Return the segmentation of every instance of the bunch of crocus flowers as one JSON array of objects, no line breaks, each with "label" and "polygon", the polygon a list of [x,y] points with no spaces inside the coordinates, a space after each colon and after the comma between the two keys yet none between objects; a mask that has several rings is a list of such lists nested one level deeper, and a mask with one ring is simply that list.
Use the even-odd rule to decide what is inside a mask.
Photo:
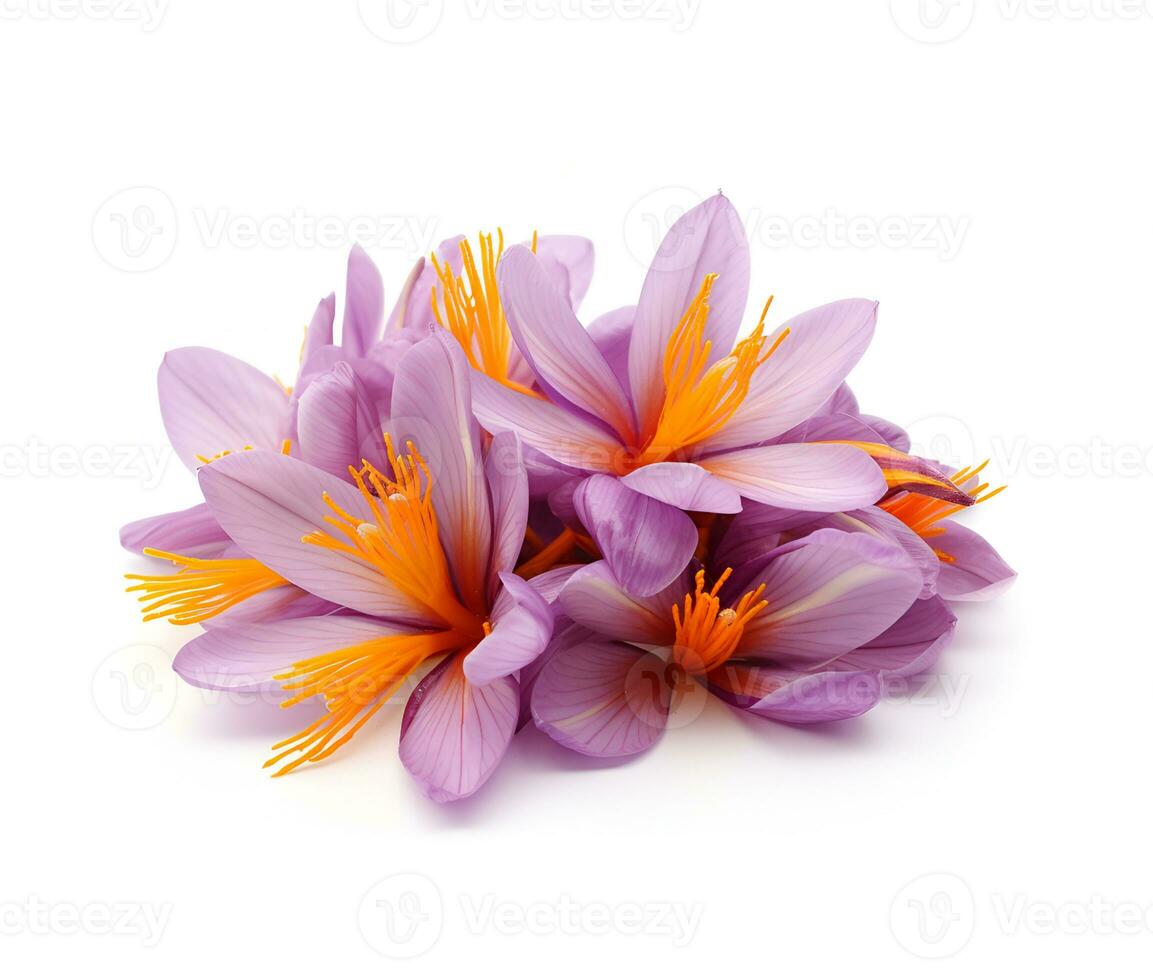
[{"label": "bunch of crocus flowers", "polygon": [[175,671],[190,684],[228,692],[278,691],[286,708],[312,701],[311,721],[272,747],[266,766],[278,777],[336,754],[387,702],[407,696],[398,738],[401,761],[429,797],[442,802],[470,796],[491,777],[517,731],[530,723],[567,748],[595,757],[627,757],[648,749],[687,701],[710,693],[742,711],[792,725],[857,717],[879,703],[888,678],[927,671],[955,630],[954,602],[992,598],[1015,578],[996,550],[954,518],[994,495],[978,464],[958,471],[911,454],[908,436],[890,421],[862,413],[845,380],[873,337],[878,305],[859,298],[831,303],[770,326],[769,303],[748,323],[749,249],[732,204],[718,194],[687,213],[669,230],[635,301],[583,324],[576,313],[592,277],[593,245],[577,236],[541,236],[507,247],[501,235],[450,239],[413,269],[387,312],[380,273],[359,247],[350,254],[338,343],[335,294],[321,300],[307,327],[298,375],[291,388],[227,354],[199,347],[168,352],[158,373],[161,413],[174,450],[196,475],[203,500],[188,509],[135,522],[122,530],[123,545],[157,560],[155,571],[127,576],[146,618],[202,627],[175,658]]}]

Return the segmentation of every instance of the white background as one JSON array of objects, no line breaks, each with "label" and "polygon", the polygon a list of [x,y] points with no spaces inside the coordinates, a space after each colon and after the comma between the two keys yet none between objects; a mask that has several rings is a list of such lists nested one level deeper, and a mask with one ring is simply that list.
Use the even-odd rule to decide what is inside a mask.
[{"label": "white background", "polygon": [[[3,835],[0,841],[0,967],[6,975],[236,976],[274,966],[281,975],[447,975],[479,967],[508,976],[614,974],[823,976],[850,970],[885,976],[937,975],[1135,976],[1153,951],[1153,899],[1148,787],[1148,517],[1153,441],[1148,420],[1151,6],[1131,3],[855,2],[694,3],[679,9],[649,0],[401,5],[297,2],[70,5],[70,0],[2,0],[0,272],[3,283]],[[178,685],[166,666],[188,634],[165,624],[142,625],[119,577],[135,565],[116,545],[120,523],[195,502],[195,481],[166,451],[153,383],[162,352],[188,343],[219,347],[290,378],[304,325],[319,297],[340,285],[351,232],[381,264],[390,296],[428,241],[501,224],[514,241],[536,229],[594,237],[599,258],[586,316],[635,300],[657,229],[687,203],[722,186],[753,237],[753,300],[775,292],[778,317],[847,295],[881,300],[878,338],[852,380],[865,408],[909,426],[919,446],[961,462],[992,455],[989,473],[1011,489],[971,518],[1021,574],[999,602],[966,609],[935,686],[892,698],[862,720],[813,731],[745,721],[718,704],[629,765],[591,765],[527,731],[480,795],[453,808],[424,801],[396,759],[397,709],[326,765],[273,781],[260,768],[269,744],[299,727],[276,706],[234,704]],[[652,916],[659,907],[691,918],[687,932]],[[111,930],[100,911],[134,916]]]}]

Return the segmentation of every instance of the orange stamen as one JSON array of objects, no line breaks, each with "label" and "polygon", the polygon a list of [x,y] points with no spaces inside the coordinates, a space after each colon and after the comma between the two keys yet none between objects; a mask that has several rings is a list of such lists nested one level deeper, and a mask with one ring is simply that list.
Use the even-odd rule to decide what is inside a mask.
[{"label": "orange stamen", "polygon": [[[496,246],[491,234],[479,234],[479,263],[468,240],[461,241],[462,275],[458,276],[433,253],[431,259],[441,286],[432,288],[432,311],[438,325],[450,331],[464,350],[472,367],[504,385],[525,394],[536,396],[535,392],[509,378],[512,338],[497,289],[496,269],[504,250],[503,232],[498,228]],[[537,236],[534,231],[531,251],[536,252]]]},{"label": "orange stamen", "polygon": [[124,577],[141,584],[130,586],[126,591],[144,593],[137,598],[145,605],[142,610],[144,622],[165,618],[175,625],[189,625],[202,622],[262,592],[289,584],[284,578],[254,559],[202,559],[146,548],[143,554],[170,561],[180,569],[175,575],[149,575],[129,574]]},{"label": "orange stamen", "polygon": [[696,573],[695,592],[687,594],[683,601],[683,613],[680,605],[673,605],[672,612],[675,628],[674,659],[690,673],[699,674],[715,669],[732,657],[743,634],[745,626],[767,605],[767,601],[761,598],[765,588],[763,584],[745,594],[734,607],[723,608],[717,594],[731,574],[733,569],[727,568],[716,580],[711,590],[704,590],[705,574],[703,570]]},{"label": "orange stamen", "polygon": [[736,344],[730,354],[709,366],[712,343],[703,338],[710,304],[708,300],[717,275],[709,273],[667,343],[662,367],[665,385],[664,400],[655,429],[636,458],[630,461],[633,467],[666,460],[679,450],[700,442],[721,431],[737,411],[747,395],[754,372],[772,355],[790,333],[786,327],[766,350],[765,318],[772,301],[770,297],[752,334]]}]

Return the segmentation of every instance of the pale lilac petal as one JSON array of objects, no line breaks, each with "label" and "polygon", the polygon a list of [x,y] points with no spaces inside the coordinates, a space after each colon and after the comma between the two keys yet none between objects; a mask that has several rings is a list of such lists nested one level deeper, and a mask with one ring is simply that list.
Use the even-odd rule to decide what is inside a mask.
[{"label": "pale lilac petal", "polygon": [[276,690],[282,686],[272,677],[287,670],[293,663],[395,634],[397,629],[378,620],[352,615],[341,615],[219,627],[206,632],[186,644],[176,656],[173,667],[182,678],[194,686],[215,690],[246,691],[250,692]]},{"label": "pale lilac petal", "polygon": [[882,681],[878,672],[831,670],[809,673],[779,667],[737,663],[728,663],[708,674],[709,689],[733,706],[771,720],[792,724],[813,724],[847,719],[861,715],[876,705],[882,695]]},{"label": "pale lilac petal", "polygon": [[[431,301],[432,289],[439,286],[439,278],[433,265],[428,259],[421,257],[415,264],[401,289],[398,299],[389,316],[385,332],[386,336],[396,331],[413,330],[422,333],[427,328],[435,324]],[[454,275],[459,274],[462,267],[462,258],[459,246],[465,236],[455,236],[440,243],[437,249],[439,261],[453,271]]]},{"label": "pale lilac petal", "polygon": [[363,459],[388,473],[383,434],[387,409],[386,392],[373,391],[350,364],[342,362],[314,381],[300,401],[297,420],[301,459],[343,479],[348,479],[349,466],[359,468]]},{"label": "pale lilac petal", "polygon": [[769,556],[760,574],[743,576],[751,583],[763,583],[768,606],[746,626],[739,648],[741,656],[771,659],[775,664],[810,668],[822,665],[865,644],[888,628],[907,610],[920,593],[922,581],[920,573],[898,545],[864,534],[819,529],[802,540],[783,546]]},{"label": "pale lilac petal", "polygon": [[556,603],[562,590],[574,574],[589,566],[580,564],[569,564],[557,566],[530,579],[529,584],[550,604]]},{"label": "pale lilac petal", "polygon": [[577,515],[617,578],[629,593],[639,596],[648,596],[661,590],[677,578],[691,560],[699,542],[699,535],[691,518],[681,510],[627,487],[618,478],[598,473],[584,480],[573,492],[573,505]]},{"label": "pale lilac petal", "polygon": [[557,603],[562,611],[576,623],[616,639],[652,646],[670,645],[673,641],[675,628],[671,613],[672,606],[682,600],[689,588],[688,575],[683,575],[660,592],[652,596],[640,597],[628,593],[614,575],[606,562],[602,561],[585,566],[571,576],[559,593]]},{"label": "pale lilac petal", "polygon": [[213,629],[241,624],[259,623],[328,615],[342,611],[342,607],[307,592],[294,585],[284,585],[263,591],[211,617],[200,624],[206,629]]},{"label": "pale lilac petal", "polygon": [[492,631],[464,657],[464,674],[472,684],[486,684],[517,671],[539,656],[551,639],[554,617],[548,602],[531,586],[515,575],[501,572],[500,581],[503,587],[494,605],[490,619]]},{"label": "pale lilac petal", "polygon": [[796,425],[770,441],[781,444],[839,440],[859,442],[885,443],[880,433],[859,416],[840,413],[815,416]]},{"label": "pale lilac petal", "polygon": [[526,443],[557,462],[585,470],[609,471],[624,452],[621,442],[601,428],[576,413],[543,400],[513,390],[475,371],[473,377],[474,412],[482,427],[495,434],[507,431],[517,432]]},{"label": "pale lilac petal", "polygon": [[953,636],[957,620],[944,601],[937,596],[917,601],[888,629],[872,640],[828,665],[829,669],[850,670],[875,670],[885,677],[898,677],[919,674],[930,669]]},{"label": "pale lilac petal", "polygon": [[335,316],[336,298],[333,292],[326,297],[320,300],[306,331],[305,343],[301,353],[301,361],[302,365],[319,349],[333,344]]},{"label": "pale lilac petal", "polygon": [[629,349],[636,310],[636,306],[626,306],[608,312],[593,320],[587,326],[588,333],[607,362],[624,390],[628,391],[630,386],[628,372]]},{"label": "pale lilac petal", "polygon": [[596,418],[605,420],[622,438],[628,438],[634,426],[631,407],[623,389],[591,338],[577,319],[566,299],[558,290],[537,258],[524,246],[515,246],[504,253],[497,271],[501,299],[513,338],[543,387]]},{"label": "pale lilac petal", "polygon": [[182,511],[163,514],[139,520],[124,526],[120,532],[120,544],[129,551],[139,553],[146,547],[191,557],[204,558],[217,557],[231,545],[231,541],[213,516],[207,505],[202,503]]},{"label": "pale lilac petal", "polygon": [[714,476],[700,466],[691,463],[663,462],[641,467],[621,479],[622,483],[631,489],[683,510],[722,514],[738,513],[742,508],[741,494],[728,483]]},{"label": "pale lilac petal", "polygon": [[411,439],[432,473],[432,499],[437,515],[440,537],[463,602],[471,608],[482,608],[487,603],[490,551],[492,544],[492,516],[481,450],[480,432],[471,410],[470,372],[462,350],[443,330],[414,346],[402,359],[394,385],[390,434],[399,447]]},{"label": "pale lilac petal", "polygon": [[818,410],[817,415],[838,414],[859,415],[859,404],[848,383],[842,383],[823,406]]},{"label": "pale lilac petal", "polygon": [[535,682],[532,699],[532,713],[537,726],[559,744],[585,755],[610,758],[634,755],[650,747],[665,729],[671,696],[667,666],[660,657],[626,644],[577,634],[574,644],[555,651],[548,659]]},{"label": "pale lilac petal", "polygon": [[928,538],[928,544],[952,557],[953,561],[941,560],[938,590],[944,599],[972,601],[992,599],[1004,593],[1016,578],[1016,574],[986,540],[974,531],[954,521],[944,521],[935,526],[944,532]]},{"label": "pale lilac petal", "polygon": [[528,484],[519,437],[514,433],[501,433],[493,438],[485,460],[485,472],[492,504],[493,522],[493,539],[490,586],[495,591],[497,573],[511,570],[515,566],[524,542],[529,509],[529,497]]},{"label": "pale lilac petal", "polygon": [[794,534],[799,537],[819,528],[831,528],[844,531],[865,533],[898,543],[921,573],[923,582],[920,598],[927,598],[935,593],[941,564],[930,546],[915,532],[901,521],[881,508],[877,507],[868,507],[857,510],[827,515],[793,530]]},{"label": "pale lilac petal", "polygon": [[904,429],[892,422],[879,416],[869,415],[860,416],[880,437],[881,441],[902,452],[908,453],[911,448],[911,438]]},{"label": "pale lilac petal", "polygon": [[730,202],[719,193],[684,214],[670,229],[661,244],[646,277],[637,306],[629,357],[629,377],[641,431],[653,431],[664,395],[662,365],[668,342],[708,273],[719,275],[710,296],[710,310],[706,324],[706,338],[712,341],[712,360],[729,354],[738,331],[747,300],[749,285],[749,250],[740,218]]},{"label": "pale lilac petal", "polygon": [[427,609],[400,593],[372,564],[349,554],[303,542],[301,538],[317,530],[335,531],[325,521],[335,513],[323,502],[326,491],[337,506],[368,523],[375,519],[361,494],[353,486],[304,462],[279,454],[255,451],[234,454],[200,469],[200,485],[213,515],[240,548],[301,588],[334,603],[366,614],[424,624],[436,623]]},{"label": "pale lilac petal", "polygon": [[544,235],[538,237],[535,255],[562,295],[567,298],[570,308],[575,312],[586,294],[592,278],[595,254],[593,243],[587,238],[570,235]]},{"label": "pale lilac petal", "polygon": [[882,471],[865,452],[848,446],[812,444],[791,444],[758,447],[719,454],[699,460],[699,464],[715,476],[731,484],[744,496],[759,502],[781,508],[819,512],[853,509],[873,504],[885,494],[887,487]]},{"label": "pale lilac petal", "polygon": [[225,451],[237,451],[245,448],[278,449],[287,436],[289,395],[276,381],[245,362],[218,351],[200,347],[189,347],[170,351],[164,358],[158,374],[160,409],[169,440],[180,459],[193,471],[202,463],[198,457],[211,457]]},{"label": "pale lilac petal", "polygon": [[780,509],[751,501],[746,501],[742,511],[727,521],[716,525],[710,541],[713,565],[718,569],[729,567],[735,568],[762,560],[778,546],[782,534],[813,520],[813,512]]},{"label": "pale lilac petal", "polygon": [[360,357],[365,355],[379,337],[383,319],[383,284],[379,270],[366,253],[359,245],[354,245],[350,252],[348,262],[345,301],[341,339],[341,345],[348,356]]},{"label": "pale lilac petal", "polygon": [[483,686],[472,685],[465,677],[460,656],[450,656],[425,677],[409,699],[402,721],[399,753],[402,762],[428,797],[437,802],[451,802],[471,795],[490,777],[504,755],[515,729],[519,711],[518,681],[512,677],[505,677]]},{"label": "pale lilac petal", "polygon": [[877,302],[855,299],[836,302],[802,314],[789,321],[771,337],[770,345],[786,327],[791,331],[780,346],[755,372],[747,395],[729,422],[720,433],[702,444],[702,449],[713,451],[751,445],[773,438],[812,415],[830,398],[867,348],[875,329]]}]

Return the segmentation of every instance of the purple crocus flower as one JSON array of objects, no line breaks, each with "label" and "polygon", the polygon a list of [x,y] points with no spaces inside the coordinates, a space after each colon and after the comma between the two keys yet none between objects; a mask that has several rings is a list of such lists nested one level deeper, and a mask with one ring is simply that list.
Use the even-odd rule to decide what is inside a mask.
[{"label": "purple crocus flower", "polygon": [[[557,635],[532,689],[532,712],[537,725],[562,745],[593,756],[627,756],[647,749],[661,734],[678,693],[698,689],[691,677],[734,706],[766,718],[793,723],[813,723],[853,717],[877,704],[886,675],[924,671],[950,636],[955,620],[939,598],[916,602],[921,586],[921,574],[899,546],[875,536],[823,529],[718,573],[715,562],[725,549],[718,547],[705,568],[686,572],[655,596],[639,597],[628,593],[605,561],[575,572],[560,591],[558,605],[574,624]],[[748,545],[747,529],[738,527],[739,515],[728,532],[734,536],[729,551]]]},{"label": "purple crocus flower", "polygon": [[400,759],[428,795],[439,802],[471,795],[493,772],[514,733],[520,709],[518,671],[538,656],[552,635],[552,613],[546,600],[511,571],[523,544],[529,494],[516,436],[498,436],[483,454],[480,431],[471,414],[469,368],[459,348],[442,334],[417,343],[400,361],[392,395],[393,420],[386,443],[388,468],[364,464],[350,484],[302,461],[271,452],[236,453],[200,469],[200,483],[211,513],[239,548],[289,583],[342,609],[341,614],[213,628],[185,645],[174,667],[191,684],[221,690],[250,691],[283,687],[290,706],[317,695],[325,698],[328,712],[298,735],[274,746],[276,776],[333,754],[416,671],[443,657],[412,693],[402,720]]},{"label": "purple crocus flower", "polygon": [[[594,491],[585,483],[563,489],[561,507],[571,500],[574,512],[629,591],[646,596],[666,586],[696,548],[696,532],[687,511],[736,513],[745,499],[793,511],[830,512],[870,505],[887,492],[890,483],[870,454],[876,451],[908,481],[924,478],[953,492],[956,488],[892,447],[857,439],[857,447],[812,439],[784,442],[780,439],[828,403],[872,339],[877,303],[848,299],[798,315],[772,334],[765,332],[765,310],[751,336],[734,344],[747,298],[750,254],[737,213],[719,194],[683,216],[671,229],[645,279],[638,304],[584,329],[540,263],[526,247],[509,248],[498,269],[501,300],[513,338],[537,378],[540,393],[524,393],[478,375],[474,400],[480,421],[490,432],[515,432],[546,458],[569,480],[595,473],[612,475]],[[634,527],[644,527],[648,562],[626,564],[624,557],[637,549]]]}]

